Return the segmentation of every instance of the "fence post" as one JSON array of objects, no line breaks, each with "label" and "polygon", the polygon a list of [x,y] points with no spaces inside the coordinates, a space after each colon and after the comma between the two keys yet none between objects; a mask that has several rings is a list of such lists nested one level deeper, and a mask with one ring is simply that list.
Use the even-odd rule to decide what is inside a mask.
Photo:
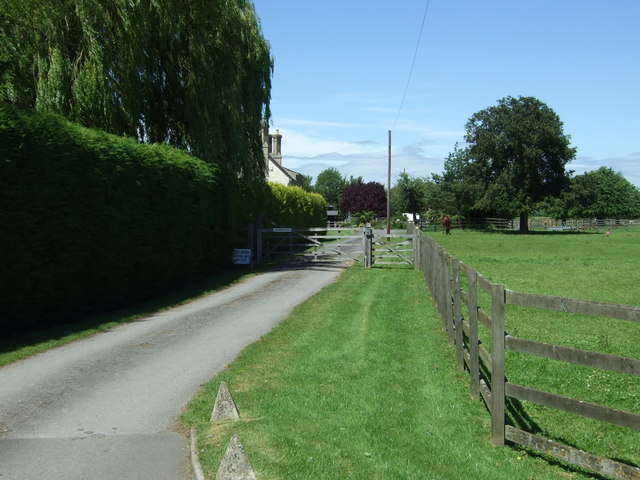
[{"label": "fence post", "polygon": [[454,330],[453,305],[453,295],[452,297],[453,279],[451,273],[451,261],[452,257],[443,250],[442,259],[443,257],[444,275],[444,279],[443,277],[445,292],[445,313],[449,343],[453,345],[455,343]]},{"label": "fence post", "polygon": [[464,370],[464,346],[462,326],[461,290],[460,283],[460,262],[457,258],[452,258],[453,290],[453,324],[454,330],[457,367],[460,371]]},{"label": "fence post", "polygon": [[447,332],[447,316],[444,310],[444,272],[442,254],[438,248],[434,245],[431,245],[431,281],[433,296],[436,300],[436,306],[440,315],[440,320],[442,323],[442,331]]},{"label": "fence post", "polygon": [[436,292],[435,296],[438,310],[440,314],[442,325],[442,330],[446,332],[447,330],[447,318],[445,304],[446,306],[446,284],[444,268],[445,263],[442,250],[435,244],[432,249],[433,265],[434,273],[432,279],[434,292]]},{"label": "fence post", "polygon": [[477,292],[477,272],[474,270],[467,270],[468,288],[469,331],[470,374],[471,382],[471,396],[474,400],[478,400],[480,396],[479,391],[479,382],[480,378],[479,371],[479,352],[478,329],[478,315]]},{"label": "fence post", "polygon": [[256,248],[257,252],[256,257],[257,264],[261,264],[263,260],[263,246],[262,237],[263,231],[259,228],[256,230],[257,234],[257,243]]},{"label": "fence post", "polygon": [[421,269],[420,262],[420,246],[421,228],[420,226],[416,227],[414,223],[413,232],[413,257],[414,269],[419,270]]},{"label": "fence post", "polygon": [[364,235],[363,242],[364,264],[365,268],[371,268],[373,263],[372,258],[373,251],[372,247],[373,241],[372,243],[373,234],[371,225],[368,222],[364,228],[363,235]]},{"label": "fence post", "polygon": [[491,371],[491,399],[492,404],[491,413],[491,440],[493,445],[504,445],[505,423],[505,337],[504,312],[505,292],[504,285],[492,284],[492,345],[491,360],[492,364]]}]

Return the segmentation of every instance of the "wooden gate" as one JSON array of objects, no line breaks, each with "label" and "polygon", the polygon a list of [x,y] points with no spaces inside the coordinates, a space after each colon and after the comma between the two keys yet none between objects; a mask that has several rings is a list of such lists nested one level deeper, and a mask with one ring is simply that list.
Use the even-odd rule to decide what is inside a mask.
[{"label": "wooden gate", "polygon": [[414,235],[405,233],[393,232],[389,234],[375,232],[372,243],[372,264],[381,265],[401,265],[405,264],[414,265]]}]

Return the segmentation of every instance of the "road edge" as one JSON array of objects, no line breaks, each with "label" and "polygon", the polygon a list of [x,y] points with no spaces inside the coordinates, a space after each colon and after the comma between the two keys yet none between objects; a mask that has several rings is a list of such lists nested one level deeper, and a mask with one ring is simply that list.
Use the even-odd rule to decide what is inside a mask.
[{"label": "road edge", "polygon": [[197,446],[197,440],[198,440],[196,427],[192,426],[190,429],[190,445],[191,463],[193,475],[195,480],[206,480],[204,474],[202,467],[199,461],[198,451]]}]

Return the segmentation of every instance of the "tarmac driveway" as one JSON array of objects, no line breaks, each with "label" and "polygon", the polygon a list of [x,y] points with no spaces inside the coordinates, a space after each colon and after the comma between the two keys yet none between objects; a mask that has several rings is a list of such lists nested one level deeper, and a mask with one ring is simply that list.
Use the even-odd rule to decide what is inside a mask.
[{"label": "tarmac driveway", "polygon": [[256,341],[287,316],[294,307],[333,281],[346,266],[342,262],[299,264],[258,275],[232,287],[190,303],[7,366],[0,368],[0,480],[73,479],[191,479],[187,439],[176,431],[176,419],[199,387],[230,363],[244,347]]}]

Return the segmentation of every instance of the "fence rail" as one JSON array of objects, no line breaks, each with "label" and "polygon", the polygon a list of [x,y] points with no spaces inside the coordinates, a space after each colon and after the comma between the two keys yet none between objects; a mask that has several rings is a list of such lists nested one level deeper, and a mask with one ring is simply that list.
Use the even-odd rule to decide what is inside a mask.
[{"label": "fence rail", "polygon": [[[522,400],[640,431],[640,418],[638,414],[548,392],[509,382],[505,364],[505,351],[509,351],[636,376],[640,375],[640,360],[539,342],[509,335],[505,329],[505,305],[512,305],[636,322],[640,321],[640,307],[533,294],[508,290],[503,285],[493,283],[478,272],[450,255],[436,241],[417,231],[415,243],[415,268],[421,270],[441,317],[443,329],[456,350],[456,363],[460,370],[468,369],[472,399],[483,399],[491,415],[491,442],[500,446],[507,441],[553,456],[571,464],[620,480],[640,479],[640,468],[615,460],[598,456],[525,431],[508,424],[505,407],[508,398]],[[486,327],[491,334],[491,352],[485,347],[479,337],[479,325]],[[491,312],[487,312],[478,304],[478,290],[490,296]],[[468,318],[463,317],[463,305],[467,306]],[[461,274],[466,277],[466,289],[461,281]]]},{"label": "fence rail", "polygon": [[[530,229],[535,230],[562,231],[579,231],[605,229],[617,229],[622,228],[627,230],[640,228],[640,219],[599,219],[593,218],[571,219],[562,221],[548,217],[530,217],[528,223]],[[473,229],[506,230],[518,230],[520,226],[520,218],[455,218],[450,228]],[[442,228],[438,222],[428,222],[427,228],[437,229]]]}]

